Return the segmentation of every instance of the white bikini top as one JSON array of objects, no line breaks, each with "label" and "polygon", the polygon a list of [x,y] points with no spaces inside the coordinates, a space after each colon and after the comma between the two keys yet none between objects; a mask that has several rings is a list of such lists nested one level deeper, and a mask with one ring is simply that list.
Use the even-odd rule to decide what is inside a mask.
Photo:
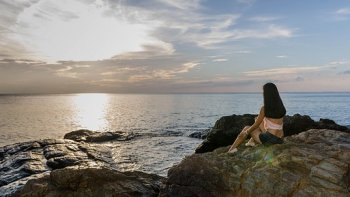
[{"label": "white bikini top", "polygon": [[278,130],[282,130],[283,128],[283,122],[282,124],[278,124],[273,122],[267,118],[265,116],[264,119],[264,127],[266,130],[271,129]]}]

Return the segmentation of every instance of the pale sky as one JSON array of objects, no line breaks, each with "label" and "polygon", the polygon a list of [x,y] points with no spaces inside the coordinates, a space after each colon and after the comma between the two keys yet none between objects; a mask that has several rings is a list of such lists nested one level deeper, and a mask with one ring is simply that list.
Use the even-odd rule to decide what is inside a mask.
[{"label": "pale sky", "polygon": [[288,92],[350,91],[350,0],[310,0],[306,1],[282,0],[136,0],[0,0],[0,93],[79,93],[86,92],[129,93],[240,92],[259,92],[265,82],[275,82],[281,91]]}]

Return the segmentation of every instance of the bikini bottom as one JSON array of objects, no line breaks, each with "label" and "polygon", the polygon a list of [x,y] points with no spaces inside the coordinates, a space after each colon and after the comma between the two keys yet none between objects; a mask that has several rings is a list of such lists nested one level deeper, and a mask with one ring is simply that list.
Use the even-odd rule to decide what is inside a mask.
[{"label": "bikini bottom", "polygon": [[259,136],[259,138],[263,145],[264,144],[281,144],[283,143],[283,139],[276,136],[268,132],[262,132]]}]

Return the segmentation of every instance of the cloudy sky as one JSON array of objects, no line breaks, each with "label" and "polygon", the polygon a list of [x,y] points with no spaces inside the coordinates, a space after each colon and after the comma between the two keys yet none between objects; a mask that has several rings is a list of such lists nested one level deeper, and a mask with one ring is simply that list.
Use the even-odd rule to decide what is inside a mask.
[{"label": "cloudy sky", "polygon": [[310,0],[306,1],[280,0],[150,0],[0,0],[0,93],[69,93],[92,92],[141,93],[212,92],[242,92],[261,91],[261,86],[266,82],[271,81],[276,83],[281,91],[290,92],[299,91],[350,91],[350,0]]}]

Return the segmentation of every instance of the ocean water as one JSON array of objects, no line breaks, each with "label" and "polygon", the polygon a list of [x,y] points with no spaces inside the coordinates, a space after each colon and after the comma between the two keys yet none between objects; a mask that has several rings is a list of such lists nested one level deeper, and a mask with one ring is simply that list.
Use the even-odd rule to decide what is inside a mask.
[{"label": "ocean water", "polygon": [[[225,115],[252,113],[257,114],[263,102],[262,93],[248,93],[244,94],[73,94],[51,95],[0,95],[0,146],[30,140],[48,138],[62,138],[65,133],[82,128],[98,131],[119,131],[139,133],[144,137],[126,142],[113,142],[105,144],[111,147],[114,158],[119,165],[121,170],[138,170],[165,175],[169,167],[178,162],[185,156],[193,153],[195,148],[202,140],[186,137],[191,133],[205,130],[213,126],[216,120]],[[281,96],[287,109],[287,114],[292,115],[297,113],[310,115],[313,119],[326,118],[332,119],[343,125],[350,125],[350,93],[282,93]]]}]

